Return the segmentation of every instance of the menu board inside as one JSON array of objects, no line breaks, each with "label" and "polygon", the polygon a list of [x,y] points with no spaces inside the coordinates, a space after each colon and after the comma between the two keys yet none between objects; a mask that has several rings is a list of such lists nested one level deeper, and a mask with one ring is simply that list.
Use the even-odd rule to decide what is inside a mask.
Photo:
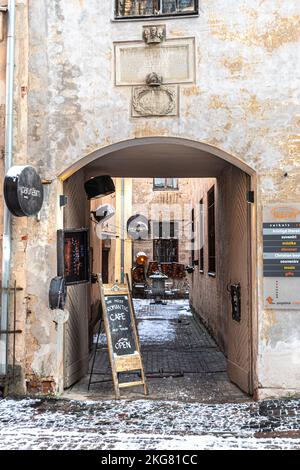
[{"label": "menu board inside", "polygon": [[264,262],[264,282],[265,308],[292,309],[300,309],[300,294],[298,289],[300,273],[300,204],[286,204],[272,204],[264,208],[263,238]]},{"label": "menu board inside", "polygon": [[62,230],[58,232],[58,275],[63,276],[67,285],[79,284],[89,282],[89,233],[87,229],[81,229],[77,230]]}]

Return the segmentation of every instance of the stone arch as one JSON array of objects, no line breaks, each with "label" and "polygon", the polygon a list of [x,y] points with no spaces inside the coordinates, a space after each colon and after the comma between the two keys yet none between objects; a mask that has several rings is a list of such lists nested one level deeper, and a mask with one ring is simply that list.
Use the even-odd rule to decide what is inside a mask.
[{"label": "stone arch", "polygon": [[[252,189],[256,190],[256,171],[240,158],[208,143],[176,137],[152,136],[125,140],[94,150],[65,168],[58,173],[58,177],[63,184],[77,189],[70,194],[76,193],[82,203],[84,199],[79,191],[83,191],[83,181],[90,176],[96,175],[98,170],[105,171],[109,168],[116,170],[115,163],[107,167],[107,162],[117,154],[119,162],[127,162],[127,157],[131,158],[131,169],[136,163],[139,168],[140,173],[137,177],[152,177],[144,168],[145,156],[151,155],[152,149],[166,149],[168,145],[173,148],[187,149],[183,158],[193,154],[192,160],[185,159],[183,166],[180,151],[175,159],[170,151],[165,151],[162,160],[168,164],[168,158],[174,164],[169,171],[173,172],[176,162],[181,166],[182,175],[186,169],[186,161],[190,162],[188,168],[197,167],[197,158],[199,158],[198,174],[183,175],[178,177],[212,177],[216,175],[202,176],[201,173],[206,164],[211,165],[210,160],[215,161],[216,165],[208,167],[212,171],[216,168],[222,171],[223,162],[227,167],[236,167],[234,172],[248,174]],[[249,286],[247,295],[249,307],[249,328],[247,332],[247,340],[251,345],[249,355],[249,379],[239,378],[239,369],[232,366],[231,376],[235,378],[235,382],[241,384],[241,388],[252,392],[256,382],[257,323],[257,303],[258,299],[257,290],[257,242],[256,238],[257,232],[256,205],[252,205],[253,209],[245,227],[249,237],[247,244],[247,259],[244,263],[249,265],[248,274]],[[136,177],[137,176],[128,174],[123,176],[120,172],[127,166],[122,164],[118,174],[106,173],[112,176]],[[246,186],[243,186],[243,193],[239,195],[243,200],[243,204],[247,206],[246,201]],[[78,203],[73,212],[77,214],[84,214],[84,207],[78,211]],[[84,226],[81,220],[77,227]],[[236,187],[234,179],[231,187]],[[136,150],[141,149],[144,151],[140,153]],[[159,165],[157,171],[162,171]],[[169,176],[179,176],[174,174]],[[248,191],[251,186],[247,186]],[[162,174],[157,176],[166,176]]]},{"label": "stone arch", "polygon": [[70,177],[75,173],[88,165],[101,158],[106,157],[115,152],[121,151],[125,149],[133,148],[141,146],[146,146],[163,144],[166,145],[177,145],[182,147],[191,148],[214,156],[226,162],[235,166],[251,176],[255,176],[255,169],[251,167],[243,160],[238,156],[230,154],[222,149],[208,143],[176,137],[143,137],[121,141],[95,150],[81,158],[66,168],[59,172],[58,176],[61,181],[64,181]]}]

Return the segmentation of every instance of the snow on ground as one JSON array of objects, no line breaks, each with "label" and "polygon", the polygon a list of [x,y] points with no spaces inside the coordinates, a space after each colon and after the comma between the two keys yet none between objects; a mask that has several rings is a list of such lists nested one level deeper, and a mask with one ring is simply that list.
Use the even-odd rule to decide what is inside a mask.
[{"label": "snow on ground", "polygon": [[152,319],[173,320],[177,320],[181,317],[189,317],[193,316],[192,312],[190,308],[188,300],[177,300],[167,301],[166,305],[155,304],[151,304],[152,301],[145,299],[134,299],[134,305],[135,311],[137,318],[141,317],[144,319]]},{"label": "snow on ground", "polygon": [[[174,401],[142,399],[128,400],[77,401],[36,399],[12,400],[0,400],[0,449],[38,449],[127,450],[191,450],[214,449],[300,449],[300,400],[271,401],[259,403],[247,402],[243,403],[207,404],[180,401],[180,390],[175,396]],[[137,301],[136,308],[142,344],[148,343],[155,344],[159,335],[159,341],[167,343],[173,337],[178,318],[192,315],[187,301],[171,302],[166,309],[162,306],[152,306],[149,301]],[[174,388],[174,382],[169,378],[168,387]]]},{"label": "snow on ground", "polygon": [[300,437],[292,439],[285,434],[282,438],[265,436],[261,433],[276,431],[276,435],[292,431],[300,436],[299,416],[300,402],[295,400],[281,402],[276,414],[272,415],[275,402],[263,404],[253,403],[210,405],[144,400],[128,401],[72,402],[61,400],[23,400],[19,401],[4,400],[0,402],[0,449],[51,449],[148,450],[241,449],[300,449]]},{"label": "snow on ground", "polygon": [[175,325],[168,320],[156,321],[151,321],[144,319],[139,322],[138,327],[139,334],[142,345],[172,342],[176,336],[176,332]]},{"label": "snow on ground", "polygon": [[[189,304],[188,300],[184,300],[168,301],[166,305],[151,304],[150,300],[144,299],[135,299],[134,304],[136,315],[138,319],[138,329],[141,342],[143,345],[152,344],[160,344],[166,342],[172,342],[176,336],[176,330],[175,326],[172,322],[176,321],[180,318],[193,316]],[[101,333],[99,341],[99,344],[106,345],[107,343],[105,334]],[[94,345],[97,341],[98,335],[94,335]]]},{"label": "snow on ground", "polygon": [[174,322],[183,317],[188,317],[193,316],[187,300],[168,301],[166,305],[155,304],[151,304],[149,300],[141,300],[135,299],[134,303],[137,316],[139,318],[138,327],[141,342],[143,345],[152,344],[159,344],[171,342],[176,339],[176,327]]}]

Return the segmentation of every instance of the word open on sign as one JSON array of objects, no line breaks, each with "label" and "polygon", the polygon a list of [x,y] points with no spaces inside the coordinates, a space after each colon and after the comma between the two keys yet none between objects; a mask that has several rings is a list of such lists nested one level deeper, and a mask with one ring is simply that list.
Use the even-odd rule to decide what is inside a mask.
[{"label": "word open on sign", "polygon": [[132,346],[130,340],[127,338],[120,338],[115,344],[115,348],[118,350],[130,350]]}]

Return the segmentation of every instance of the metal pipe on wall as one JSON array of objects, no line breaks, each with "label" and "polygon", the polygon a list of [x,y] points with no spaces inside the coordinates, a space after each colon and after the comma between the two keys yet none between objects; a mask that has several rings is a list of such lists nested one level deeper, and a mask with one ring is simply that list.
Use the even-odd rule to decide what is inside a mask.
[{"label": "metal pipe on wall", "polygon": [[[5,153],[4,172],[6,175],[13,163],[13,116],[14,94],[14,78],[15,38],[15,27],[16,5],[16,0],[8,0],[7,17],[8,24],[7,41],[6,88],[6,110],[5,133]],[[2,254],[2,284],[1,301],[0,328],[3,332],[8,330],[9,312],[10,265],[11,263],[11,216],[4,202],[3,215],[3,231]],[[7,375],[8,365],[8,335],[2,334],[0,337],[0,375]]]}]

